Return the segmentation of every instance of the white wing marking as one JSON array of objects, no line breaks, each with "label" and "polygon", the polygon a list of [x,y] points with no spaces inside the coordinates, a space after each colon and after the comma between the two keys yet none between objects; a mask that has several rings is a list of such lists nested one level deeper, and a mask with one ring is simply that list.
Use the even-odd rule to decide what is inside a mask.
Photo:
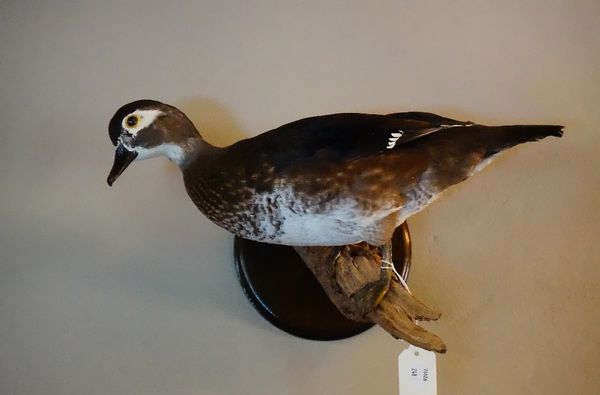
[{"label": "white wing marking", "polygon": [[397,140],[404,135],[404,131],[400,130],[397,131],[399,132],[395,132],[391,133],[391,137],[389,137],[388,146],[387,144],[387,149],[391,149],[395,147]]},{"label": "white wing marking", "polygon": [[[459,127],[469,127],[475,124],[469,122],[464,124],[444,124],[437,127],[426,130],[423,131],[423,135],[428,134],[444,129]],[[404,131],[400,130],[396,132],[391,132],[388,142],[387,149],[391,149],[395,147],[397,140],[404,135]]]}]

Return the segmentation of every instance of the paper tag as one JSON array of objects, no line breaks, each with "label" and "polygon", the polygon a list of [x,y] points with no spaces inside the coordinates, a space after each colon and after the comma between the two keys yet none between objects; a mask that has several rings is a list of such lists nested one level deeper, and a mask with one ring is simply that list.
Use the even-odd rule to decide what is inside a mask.
[{"label": "paper tag", "polygon": [[434,352],[428,351],[411,345],[398,355],[399,383],[399,395],[437,395],[436,364],[436,356]]}]

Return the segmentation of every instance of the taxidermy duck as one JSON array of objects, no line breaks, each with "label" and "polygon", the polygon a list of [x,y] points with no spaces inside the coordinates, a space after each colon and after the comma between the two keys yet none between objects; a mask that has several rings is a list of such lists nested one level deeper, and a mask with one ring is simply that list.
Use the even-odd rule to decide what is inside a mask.
[{"label": "taxidermy duck", "polygon": [[472,176],[504,151],[518,144],[542,139],[548,136],[562,137],[562,126],[548,125],[488,126],[456,120],[425,112],[408,112],[383,115],[352,113],[325,115],[302,119],[223,148],[213,146],[204,140],[184,113],[172,106],[153,100],[139,100],[125,105],[116,111],[109,124],[109,136],[116,149],[114,163],[107,180],[110,186],[133,161],[164,155],[180,167],[188,194],[200,211],[216,224],[238,236],[256,241],[297,246],[339,246],[365,241],[372,245],[382,245],[389,241],[396,227],[431,203],[446,189]]}]

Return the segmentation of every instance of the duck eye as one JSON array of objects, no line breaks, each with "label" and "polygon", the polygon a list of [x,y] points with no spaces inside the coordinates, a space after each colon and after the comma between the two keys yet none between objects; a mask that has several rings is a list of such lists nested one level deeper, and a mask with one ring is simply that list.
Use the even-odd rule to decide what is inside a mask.
[{"label": "duck eye", "polygon": [[137,116],[133,115],[129,115],[126,120],[126,124],[131,127],[133,127],[137,125],[138,121],[139,120]]}]

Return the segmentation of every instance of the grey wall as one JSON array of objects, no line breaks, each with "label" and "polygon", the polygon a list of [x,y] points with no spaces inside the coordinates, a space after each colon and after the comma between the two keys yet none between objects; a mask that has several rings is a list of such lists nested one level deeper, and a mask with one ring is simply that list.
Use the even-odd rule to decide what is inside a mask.
[{"label": "grey wall", "polygon": [[309,2],[241,1],[3,1],[0,5],[0,394],[396,394],[396,355],[406,346],[377,328],[350,340],[325,344],[295,339],[269,326],[253,311],[237,284],[232,267],[232,237],[200,216],[186,195],[177,169],[162,158],[135,164],[111,189],[104,182],[114,154],[106,133],[107,121],[118,106],[136,98],[155,98],[179,106],[189,114],[208,140],[223,145],[304,116],[341,111],[387,112],[416,109],[492,124],[535,122],[567,124],[566,137],[519,147],[410,221],[414,245],[414,265],[410,285],[421,298],[445,312],[441,322],[427,326],[445,338],[450,350],[438,359],[440,394],[600,394],[599,268],[600,200],[599,118],[600,83],[599,1],[319,1]]}]

